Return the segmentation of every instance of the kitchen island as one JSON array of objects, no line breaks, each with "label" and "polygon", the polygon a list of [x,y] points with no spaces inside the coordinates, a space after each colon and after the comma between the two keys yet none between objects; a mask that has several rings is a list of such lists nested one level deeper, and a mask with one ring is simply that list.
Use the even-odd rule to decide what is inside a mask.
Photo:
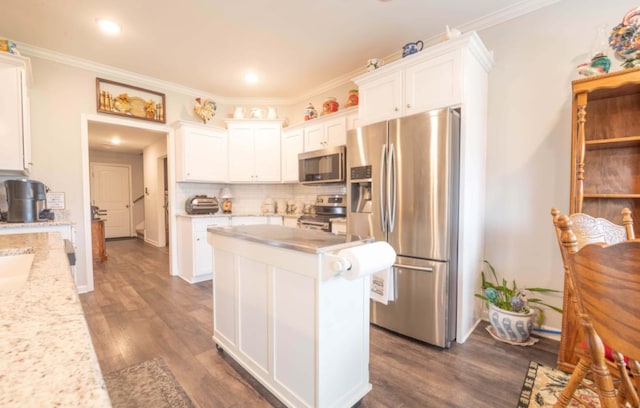
[{"label": "kitchen island", "polygon": [[345,279],[338,271],[339,258],[335,256],[341,250],[366,244],[371,239],[348,235],[337,235],[315,230],[309,230],[270,225],[208,228],[208,242],[213,247],[214,281],[213,285],[214,341],[218,347],[233,358],[286,405],[290,407],[349,407],[355,404],[371,390],[369,379],[369,298],[370,282],[369,278]]},{"label": "kitchen island", "polygon": [[2,330],[0,337],[0,407],[42,407],[49,406],[72,407],[110,407],[111,403],[105,386],[73,280],[61,235],[57,232],[44,233],[27,233],[0,235],[0,258],[25,253],[33,253],[33,261],[26,282],[19,287],[0,286],[0,326]]}]

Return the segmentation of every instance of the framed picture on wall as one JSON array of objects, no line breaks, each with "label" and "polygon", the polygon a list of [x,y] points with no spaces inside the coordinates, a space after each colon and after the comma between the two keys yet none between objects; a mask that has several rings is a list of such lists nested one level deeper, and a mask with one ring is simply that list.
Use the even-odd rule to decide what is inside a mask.
[{"label": "framed picture on wall", "polygon": [[96,78],[96,100],[97,112],[163,123],[166,123],[165,112],[165,94],[138,87],[100,78]]}]

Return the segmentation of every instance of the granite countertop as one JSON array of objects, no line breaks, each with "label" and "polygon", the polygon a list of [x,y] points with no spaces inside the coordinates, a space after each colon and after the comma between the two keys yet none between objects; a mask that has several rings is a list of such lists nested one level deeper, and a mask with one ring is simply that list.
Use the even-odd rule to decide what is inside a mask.
[{"label": "granite countertop", "polygon": [[56,220],[52,221],[42,221],[25,223],[23,222],[18,223],[0,222],[0,228],[9,228],[38,227],[46,226],[63,225],[74,225],[74,222],[66,220]]},{"label": "granite countertop", "polygon": [[93,347],[81,304],[76,291],[64,248],[63,240],[58,232],[48,233],[31,233],[0,235],[0,250],[6,251],[12,248],[33,248],[35,254],[29,277],[24,287],[10,291],[3,291],[0,295],[0,376],[0,406],[111,407],[110,401]]},{"label": "granite countertop", "polygon": [[320,253],[330,252],[357,245],[372,242],[374,238],[351,235],[339,235],[317,230],[307,229],[292,228],[275,225],[245,225],[247,226],[223,227],[210,227],[206,230],[212,233],[259,243],[271,246],[275,246],[303,252],[319,254]]}]

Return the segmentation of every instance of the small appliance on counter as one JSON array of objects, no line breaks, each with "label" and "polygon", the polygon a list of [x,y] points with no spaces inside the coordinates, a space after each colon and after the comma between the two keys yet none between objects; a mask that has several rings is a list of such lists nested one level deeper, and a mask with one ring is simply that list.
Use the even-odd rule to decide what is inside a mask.
[{"label": "small appliance on counter", "polygon": [[209,197],[205,195],[195,195],[187,199],[185,205],[185,211],[189,214],[193,215],[210,214],[214,214],[218,212],[220,207],[218,201],[215,197]]},{"label": "small appliance on counter", "polygon": [[15,180],[7,180],[4,182],[8,205],[7,222],[12,223],[25,223],[43,221],[47,220],[45,209],[46,209],[46,186],[42,183],[38,181],[26,179],[17,179]]}]

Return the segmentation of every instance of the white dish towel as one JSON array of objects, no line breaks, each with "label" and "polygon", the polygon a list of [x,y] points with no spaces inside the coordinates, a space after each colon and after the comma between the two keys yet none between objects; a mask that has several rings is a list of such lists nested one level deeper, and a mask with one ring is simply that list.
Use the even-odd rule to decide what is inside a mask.
[{"label": "white dish towel", "polygon": [[370,298],[373,300],[386,305],[391,301],[395,301],[395,291],[393,275],[393,267],[390,267],[371,275],[371,281]]}]

